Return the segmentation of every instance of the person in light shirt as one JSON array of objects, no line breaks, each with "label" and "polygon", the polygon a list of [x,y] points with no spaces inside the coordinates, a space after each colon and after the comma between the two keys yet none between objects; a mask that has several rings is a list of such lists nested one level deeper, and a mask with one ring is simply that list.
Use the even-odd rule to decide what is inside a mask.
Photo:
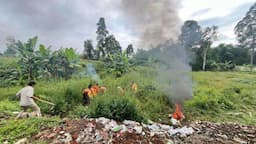
[{"label": "person in light shirt", "polygon": [[41,116],[41,112],[39,107],[38,106],[34,101],[34,99],[37,99],[34,96],[34,87],[36,84],[36,82],[32,81],[30,81],[27,86],[23,88],[19,91],[17,92],[16,96],[18,96],[20,100],[20,105],[23,110],[22,113],[21,111],[17,117],[18,118],[22,117],[22,114],[27,112],[28,109],[32,109],[32,113],[30,113],[34,116],[38,116],[39,117]]}]

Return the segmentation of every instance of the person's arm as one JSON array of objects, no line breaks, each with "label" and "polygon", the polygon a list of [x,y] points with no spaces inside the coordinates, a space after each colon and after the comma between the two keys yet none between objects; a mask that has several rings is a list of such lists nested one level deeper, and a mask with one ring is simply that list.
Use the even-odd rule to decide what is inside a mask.
[{"label": "person's arm", "polygon": [[16,95],[19,99],[21,95],[21,90],[17,92]]}]

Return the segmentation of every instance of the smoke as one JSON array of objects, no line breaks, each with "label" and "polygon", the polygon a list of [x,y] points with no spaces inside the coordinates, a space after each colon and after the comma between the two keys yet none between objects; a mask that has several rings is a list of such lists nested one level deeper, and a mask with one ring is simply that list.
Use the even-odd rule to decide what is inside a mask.
[{"label": "smoke", "polygon": [[160,84],[160,90],[169,96],[170,100],[181,103],[192,96],[192,89],[191,68],[189,64],[190,59],[188,53],[185,48],[181,46],[177,40],[181,30],[181,22],[178,15],[178,8],[179,4],[177,0],[122,0],[121,5],[122,3],[123,12],[126,18],[128,18],[128,26],[134,30],[140,37],[139,47],[144,49],[148,49],[151,56],[159,62],[154,66],[157,71],[156,81]]},{"label": "smoke", "polygon": [[156,48],[157,50],[153,53],[154,58],[158,60],[159,61],[157,65],[156,66],[157,72],[156,81],[160,84],[161,88],[162,91],[169,96],[170,100],[174,101],[175,102],[182,103],[183,101],[192,97],[192,83],[191,72],[191,68],[189,64],[190,60],[188,51],[178,43],[173,44],[167,43],[161,45]]},{"label": "smoke", "polygon": [[94,81],[98,82],[99,84],[101,82],[100,78],[97,73],[93,66],[93,64],[89,63],[87,64],[86,65],[86,69],[87,67],[86,71],[86,75],[91,79]]},{"label": "smoke", "polygon": [[181,22],[178,16],[178,0],[122,0],[121,4],[125,18],[129,18],[127,22],[129,27],[133,29],[140,37],[139,48],[147,48],[156,46],[165,42],[169,40],[177,40],[177,36],[179,35]]}]

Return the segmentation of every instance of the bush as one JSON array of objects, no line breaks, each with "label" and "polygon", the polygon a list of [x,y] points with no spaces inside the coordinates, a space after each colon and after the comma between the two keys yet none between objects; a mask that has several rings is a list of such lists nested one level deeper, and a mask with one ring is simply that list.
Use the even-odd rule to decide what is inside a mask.
[{"label": "bush", "polygon": [[78,105],[78,106],[74,108],[74,109],[70,111],[68,116],[71,117],[78,118],[82,118],[86,116],[87,112],[87,107],[86,107],[82,105]]},{"label": "bush", "polygon": [[40,83],[36,86],[36,90],[35,90],[38,94],[40,96],[54,103],[55,103],[55,107],[52,109],[50,109],[50,106],[46,104],[39,102],[38,103],[43,113],[54,114],[52,115],[57,115],[61,114],[64,115],[68,113],[68,111],[73,110],[77,105],[82,104],[82,94],[81,92],[84,87],[89,83],[89,79],[70,79],[72,80],[64,81],[59,81],[58,83],[54,82],[55,83],[50,82]]},{"label": "bush", "polygon": [[136,106],[133,101],[128,98],[129,97],[116,96],[112,96],[102,95],[104,96],[99,96],[92,100],[91,103],[88,108],[88,116],[93,118],[100,117],[104,117],[112,119],[119,121],[128,120],[132,120],[140,122],[143,121],[143,116],[142,118],[141,113],[136,107]]}]

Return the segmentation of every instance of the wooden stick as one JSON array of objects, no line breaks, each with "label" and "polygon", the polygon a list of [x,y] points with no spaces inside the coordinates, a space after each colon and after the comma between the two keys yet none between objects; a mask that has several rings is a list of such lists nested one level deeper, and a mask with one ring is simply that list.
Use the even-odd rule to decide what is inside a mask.
[{"label": "wooden stick", "polygon": [[44,103],[46,103],[50,105],[55,106],[55,104],[45,100],[41,99],[37,97],[33,96],[33,98]]}]

